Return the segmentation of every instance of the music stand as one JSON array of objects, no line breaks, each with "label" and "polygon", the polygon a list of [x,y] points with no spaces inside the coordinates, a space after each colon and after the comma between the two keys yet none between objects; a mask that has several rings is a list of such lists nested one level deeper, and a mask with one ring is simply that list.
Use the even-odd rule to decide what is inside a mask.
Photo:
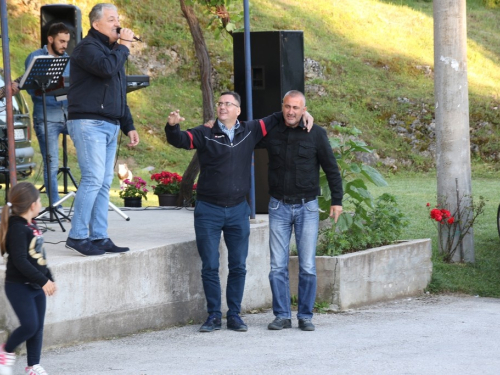
[{"label": "music stand", "polygon": [[60,220],[59,216],[70,221],[70,218],[59,210],[56,206],[52,204],[51,192],[53,187],[51,186],[50,169],[51,157],[48,145],[48,132],[46,108],[46,94],[47,90],[57,86],[62,75],[69,61],[69,57],[56,57],[44,55],[34,57],[22,78],[19,87],[24,90],[29,89],[40,89],[42,92],[42,98],[44,118],[45,142],[46,151],[45,160],[45,166],[47,173],[47,184],[46,188],[48,196],[49,204],[44,210],[39,213],[38,218],[48,212],[50,214],[49,219],[50,222],[57,221],[64,233],[66,231]]},{"label": "music stand", "polygon": [[[69,194],[68,187],[68,178],[70,179],[76,189],[78,189],[78,185],[68,165],[67,148],[67,134],[63,133],[62,134],[63,166],[58,169],[58,177],[61,173],[63,176],[63,189],[62,194]],[[54,96],[56,101],[67,100],[67,94],[69,87],[69,82],[66,80],[64,80],[62,87],[52,90],[47,94],[50,96]],[[43,184],[39,191],[42,191],[45,186]]]}]

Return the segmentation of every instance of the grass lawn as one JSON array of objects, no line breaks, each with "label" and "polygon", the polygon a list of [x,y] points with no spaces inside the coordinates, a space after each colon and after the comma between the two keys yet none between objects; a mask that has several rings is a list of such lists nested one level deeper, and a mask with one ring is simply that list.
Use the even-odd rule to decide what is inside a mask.
[{"label": "grass lawn", "polygon": [[476,262],[472,264],[447,264],[441,261],[438,253],[437,242],[437,230],[430,218],[426,202],[434,206],[436,202],[436,176],[432,174],[405,176],[399,175],[386,178],[390,186],[383,188],[371,188],[372,194],[377,196],[385,192],[395,195],[401,208],[406,212],[410,222],[404,233],[404,238],[408,239],[423,238],[431,238],[433,250],[433,275],[431,283],[428,289],[432,292],[458,292],[481,296],[500,297],[500,245],[496,222],[497,209],[500,202],[498,194],[498,178],[474,177],[472,183],[474,197],[483,196],[486,202],[485,213],[477,218],[474,228],[474,238]]}]

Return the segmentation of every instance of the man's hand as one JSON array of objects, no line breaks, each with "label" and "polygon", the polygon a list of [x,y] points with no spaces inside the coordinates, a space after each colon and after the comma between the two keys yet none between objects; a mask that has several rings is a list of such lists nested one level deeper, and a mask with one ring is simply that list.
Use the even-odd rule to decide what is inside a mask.
[{"label": "man's hand", "polygon": [[120,44],[126,46],[130,50],[132,45],[134,34],[134,33],[131,29],[125,28],[121,28],[120,31]]},{"label": "man's hand", "polygon": [[20,90],[19,89],[19,84],[16,82],[12,82],[12,95],[14,95],[18,94]]},{"label": "man's hand", "polygon": [[47,281],[47,282],[42,288],[46,296],[50,296],[54,294],[56,292],[57,288],[55,283],[50,280]]},{"label": "man's hand", "polygon": [[170,126],[174,126],[185,120],[185,118],[181,117],[179,111],[180,113],[180,110],[176,110],[172,112],[171,111],[168,117],[168,123]]},{"label": "man's hand", "polygon": [[337,205],[331,206],[330,213],[329,217],[334,218],[335,223],[337,223],[337,221],[342,212],[342,206]]},{"label": "man's hand", "polygon": [[139,143],[139,136],[136,130],[130,130],[127,135],[130,139],[130,143],[127,144],[127,146],[132,147],[134,147],[138,145]]},{"label": "man's hand", "polygon": [[215,124],[215,120],[208,120],[208,121],[204,123],[204,126],[209,128],[213,128],[214,124]]},{"label": "man's hand", "polygon": [[314,119],[310,114],[310,113],[306,111],[303,115],[302,119],[303,121],[303,123],[308,133],[312,129],[314,121]]}]

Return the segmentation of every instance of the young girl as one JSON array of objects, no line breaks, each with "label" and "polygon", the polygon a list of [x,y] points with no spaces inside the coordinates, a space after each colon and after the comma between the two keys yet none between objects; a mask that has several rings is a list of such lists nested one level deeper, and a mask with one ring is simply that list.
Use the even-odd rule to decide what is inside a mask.
[{"label": "young girl", "polygon": [[47,375],[44,369],[39,365],[43,338],[43,331],[46,303],[46,297],[54,294],[57,289],[46,263],[42,234],[32,219],[38,215],[41,208],[39,191],[30,183],[22,182],[16,185],[10,190],[8,203],[2,208],[0,227],[0,247],[2,255],[7,254],[7,260],[5,284],[5,293],[20,322],[20,327],[13,331],[6,343],[0,347],[0,375],[11,375],[15,359],[15,349],[26,340],[28,366],[25,371],[29,375]]}]

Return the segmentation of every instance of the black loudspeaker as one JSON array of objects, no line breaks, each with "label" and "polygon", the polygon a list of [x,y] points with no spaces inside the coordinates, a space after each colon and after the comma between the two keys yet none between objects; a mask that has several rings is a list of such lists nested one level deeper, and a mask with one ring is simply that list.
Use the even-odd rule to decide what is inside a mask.
[{"label": "black loudspeaker", "polygon": [[44,5],[40,9],[41,45],[42,48],[48,41],[47,34],[48,30],[53,23],[63,22],[67,26],[70,31],[70,40],[66,51],[70,56],[77,43],[78,44],[82,38],[81,12],[78,6],[62,4],[52,4],[48,5]]},{"label": "black loudspeaker", "polygon": [[[290,90],[298,90],[304,93],[304,44],[302,31],[271,31],[269,32],[251,32],[250,36],[251,48],[251,62],[253,110],[253,118],[258,119],[281,110],[282,97]],[[268,159],[267,150],[255,150],[255,177],[256,213],[268,213],[269,196],[268,191]],[[234,89],[241,95],[242,101],[240,120],[247,120],[245,72],[244,39],[244,33],[233,33],[234,80]]]}]

